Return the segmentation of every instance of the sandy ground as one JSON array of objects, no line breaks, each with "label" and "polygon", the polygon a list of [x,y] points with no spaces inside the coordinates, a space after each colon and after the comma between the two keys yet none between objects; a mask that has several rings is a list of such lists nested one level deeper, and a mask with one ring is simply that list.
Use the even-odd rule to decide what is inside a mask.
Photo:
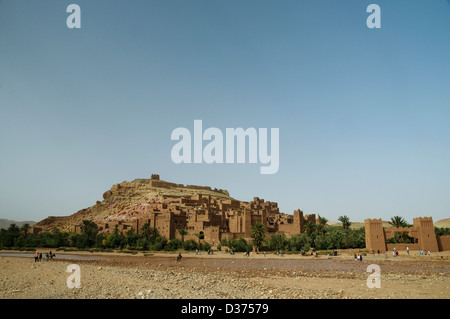
[{"label": "sandy ground", "polygon": [[[150,256],[103,253],[68,253],[57,252],[56,260],[36,262],[31,257],[5,257],[2,253],[11,253],[3,250],[0,258],[0,299],[108,299],[112,298],[139,299],[295,299],[358,299],[428,299],[433,298],[450,299],[450,251],[435,253],[430,256],[405,255],[398,257],[387,255],[368,255],[360,262],[355,261],[352,254],[343,254],[335,257],[286,255],[282,257],[272,254],[245,257],[242,253],[232,255],[220,252],[213,255],[189,253],[183,252],[181,262],[176,261],[176,253],[155,253]],[[67,271],[67,267],[72,264],[80,265],[81,288],[68,288],[66,279],[72,274]],[[380,267],[380,288],[369,288],[366,283],[371,273],[367,272],[367,267],[373,263]],[[77,256],[85,256],[89,259],[78,260]]]}]

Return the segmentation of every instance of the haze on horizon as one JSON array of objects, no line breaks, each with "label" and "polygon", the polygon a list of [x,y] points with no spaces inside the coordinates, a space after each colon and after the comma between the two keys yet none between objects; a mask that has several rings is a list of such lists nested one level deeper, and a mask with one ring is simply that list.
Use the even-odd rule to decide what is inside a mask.
[{"label": "haze on horizon", "polygon": [[[60,0],[0,0],[0,218],[38,221],[50,216],[65,216],[92,205],[114,184],[159,174],[163,180],[183,184],[208,186],[227,190],[237,200],[248,201],[255,197],[277,202],[282,212],[290,214],[296,209],[321,215],[332,221],[345,214],[353,221],[398,215],[410,222],[416,217],[432,216],[434,221],[450,217],[450,103],[450,40],[450,1],[332,1],[264,0],[256,2],[194,0],[190,1]],[[192,128],[195,119],[201,119],[205,128],[280,128],[279,172],[273,175],[259,175],[259,164],[174,164],[171,160],[171,131],[178,127]],[[82,11],[82,29],[68,29],[66,7],[72,3],[78,4]],[[382,29],[368,29],[366,8],[371,2],[381,6]]]}]

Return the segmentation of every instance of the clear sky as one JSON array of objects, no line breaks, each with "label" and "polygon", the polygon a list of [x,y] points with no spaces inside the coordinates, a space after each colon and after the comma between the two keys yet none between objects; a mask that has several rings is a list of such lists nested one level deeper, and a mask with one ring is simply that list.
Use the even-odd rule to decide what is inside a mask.
[{"label": "clear sky", "polygon": [[[253,0],[244,1],[224,0],[70,0],[0,0],[0,218],[19,220],[40,220],[48,216],[68,215],[94,204],[114,184],[159,173],[163,180],[186,184],[205,185],[229,190],[236,199],[248,201],[255,196],[277,202],[283,212],[291,214],[298,208],[308,214],[315,213],[334,221],[344,213],[354,221],[399,215],[411,222],[414,217],[431,216],[436,221],[450,216],[450,2],[445,0],[346,0]],[[204,128],[280,128],[280,168],[276,175],[259,174],[260,164],[174,164],[171,159],[171,131],[178,127],[193,129],[194,119],[202,119]],[[66,8],[71,2],[81,6],[81,29],[68,29]],[[381,29],[368,29],[366,8],[371,2],[381,6]]]}]

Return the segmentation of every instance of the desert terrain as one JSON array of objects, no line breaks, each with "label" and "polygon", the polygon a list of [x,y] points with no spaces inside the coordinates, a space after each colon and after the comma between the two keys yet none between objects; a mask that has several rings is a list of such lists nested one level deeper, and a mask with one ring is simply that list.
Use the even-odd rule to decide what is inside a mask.
[{"label": "desert terrain", "polygon": [[[0,251],[0,299],[219,299],[406,299],[450,299],[450,251],[434,253],[429,256],[419,256],[414,251],[409,255],[402,251],[398,258],[389,253],[378,255],[369,254],[360,261],[354,261],[354,252],[339,252],[338,256],[319,255],[318,257],[294,255],[257,254],[247,257],[242,253],[231,254],[223,252],[215,252],[212,256],[203,251],[199,256],[194,252],[182,252],[183,259],[178,263],[176,259],[177,253],[156,253],[131,255],[118,253],[58,252],[54,260],[35,262],[30,252],[25,255],[10,255],[18,252]],[[66,281],[71,274],[65,271],[70,264],[79,264],[81,272],[81,288],[68,288]],[[381,288],[368,288],[367,283],[368,276],[367,267],[372,263],[380,266]]]}]

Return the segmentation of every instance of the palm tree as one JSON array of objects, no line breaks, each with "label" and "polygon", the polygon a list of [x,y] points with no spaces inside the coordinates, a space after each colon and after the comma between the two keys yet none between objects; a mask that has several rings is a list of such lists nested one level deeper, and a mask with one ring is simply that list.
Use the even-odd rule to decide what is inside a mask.
[{"label": "palm tree", "polygon": [[[394,227],[397,228],[401,228],[408,227],[410,226],[403,217],[399,216],[393,216],[395,217],[391,217],[391,221],[389,222],[388,223]],[[400,236],[402,240],[403,242],[406,236],[406,232],[400,232]]]},{"label": "palm tree", "polygon": [[320,234],[323,234],[325,232],[325,228],[328,221],[329,220],[323,217],[319,217],[318,221],[319,223],[319,225],[317,225],[317,229]]},{"label": "palm tree", "polygon": [[344,215],[345,216],[340,216],[337,220],[341,222],[344,229],[349,229],[351,225],[351,224],[350,220],[348,216]]},{"label": "palm tree", "polygon": [[327,223],[328,221],[329,220],[323,217],[319,217],[318,221],[320,225],[325,226]]},{"label": "palm tree", "polygon": [[149,239],[151,236],[151,228],[149,223],[144,223],[146,224],[143,224],[140,230],[141,235],[147,239]]},{"label": "palm tree", "polygon": [[194,235],[198,237],[198,243],[200,246],[200,240],[204,238],[204,234],[201,232],[197,233]]},{"label": "palm tree", "polygon": [[21,230],[25,238],[27,237],[28,233],[28,232],[31,227],[28,223],[26,223],[22,225]]},{"label": "palm tree", "polygon": [[184,242],[184,236],[188,234],[188,230],[185,228],[180,228],[182,229],[178,229],[178,233],[180,234],[182,238],[182,242]]},{"label": "palm tree", "polygon": [[156,239],[159,235],[159,232],[157,228],[152,227],[151,228],[149,223],[144,223],[146,224],[143,224],[140,230],[140,232],[144,238],[145,237],[148,240],[152,240]]},{"label": "palm tree", "polygon": [[311,221],[310,221],[305,224],[306,232],[307,234],[311,235],[316,229],[316,224]]},{"label": "palm tree", "polygon": [[388,223],[394,227],[399,228],[407,227],[409,226],[405,219],[403,217],[399,216],[393,216],[395,217],[391,217],[391,221]]},{"label": "palm tree", "polygon": [[253,240],[258,252],[259,252],[260,249],[265,239],[266,232],[267,232],[265,227],[261,222],[257,222],[256,224],[251,227],[250,236]]},{"label": "palm tree", "polygon": [[20,232],[20,228],[14,223],[12,225],[11,223],[7,230],[11,233],[12,233],[16,234]]}]

